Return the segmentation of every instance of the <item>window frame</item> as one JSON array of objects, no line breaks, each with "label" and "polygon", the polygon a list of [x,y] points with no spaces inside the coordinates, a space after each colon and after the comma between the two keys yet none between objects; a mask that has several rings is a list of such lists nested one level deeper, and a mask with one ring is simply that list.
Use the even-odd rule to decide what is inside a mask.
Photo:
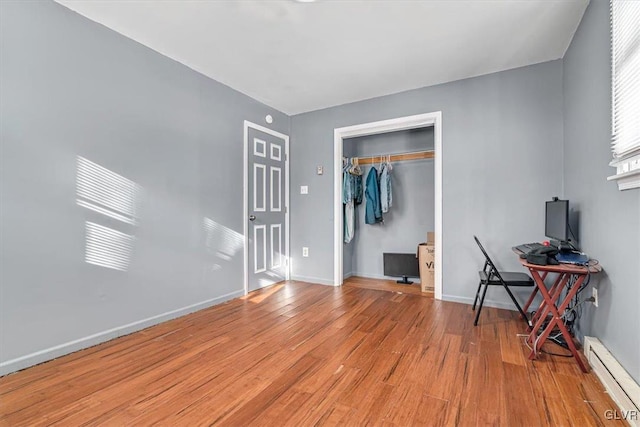
[{"label": "window frame", "polygon": [[[613,156],[610,166],[616,168],[616,175],[609,176],[608,180],[617,182],[619,190],[625,190],[635,188],[640,188],[640,137],[632,132],[637,129],[633,123],[638,123],[634,117],[640,117],[640,83],[628,83],[640,80],[640,30],[634,30],[633,24],[640,15],[640,2],[620,0],[610,0],[611,44],[611,59],[612,79],[611,86],[612,100],[611,111],[612,137],[611,141]],[[631,95],[623,96],[619,93],[624,89],[631,90]],[[631,71],[625,70],[628,74],[619,72],[624,66],[631,67]],[[621,27],[615,27],[617,22]],[[618,38],[626,35],[624,39]],[[626,133],[631,129],[631,134]],[[627,9],[621,10],[623,6]]]}]

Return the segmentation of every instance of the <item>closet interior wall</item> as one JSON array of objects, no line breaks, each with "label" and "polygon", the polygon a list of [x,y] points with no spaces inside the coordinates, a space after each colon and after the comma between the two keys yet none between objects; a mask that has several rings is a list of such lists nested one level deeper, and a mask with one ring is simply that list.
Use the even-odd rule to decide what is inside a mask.
[{"label": "closet interior wall", "polygon": [[[434,159],[422,159],[420,160],[393,162],[392,180],[393,204],[388,213],[384,214],[384,223],[371,225],[365,224],[365,201],[356,207],[355,238],[343,247],[343,265],[344,277],[357,276],[375,278],[391,278],[383,275],[383,252],[415,253],[418,243],[426,240],[426,232],[434,230]],[[393,154],[434,149],[434,138],[433,127],[345,139],[343,145],[343,156],[348,157],[357,157],[361,158],[383,154]],[[363,177],[363,184],[372,165],[362,165]],[[379,170],[379,161],[373,165]]]}]

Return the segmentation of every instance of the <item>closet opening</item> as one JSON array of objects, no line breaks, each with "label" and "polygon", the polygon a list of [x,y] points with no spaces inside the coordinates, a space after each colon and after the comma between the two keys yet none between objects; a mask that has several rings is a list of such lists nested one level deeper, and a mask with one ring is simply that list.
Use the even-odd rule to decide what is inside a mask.
[{"label": "closet opening", "polygon": [[[415,253],[418,243],[426,241],[426,231],[434,231],[436,235],[434,293],[436,299],[442,299],[442,163],[441,112],[430,113],[334,129],[334,136],[334,284],[339,287],[348,276],[391,279],[384,274],[383,253]],[[385,203],[382,223],[370,210],[367,215],[365,190],[368,176],[371,173],[369,183],[385,169],[391,169],[391,206],[386,206],[389,202],[385,189],[383,192]],[[362,174],[362,204],[352,203],[355,212],[352,216],[348,211],[346,218],[354,218],[345,224],[345,206],[343,202],[343,172],[348,170]],[[359,164],[354,169],[352,163]],[[378,173],[371,171],[375,167]]]}]

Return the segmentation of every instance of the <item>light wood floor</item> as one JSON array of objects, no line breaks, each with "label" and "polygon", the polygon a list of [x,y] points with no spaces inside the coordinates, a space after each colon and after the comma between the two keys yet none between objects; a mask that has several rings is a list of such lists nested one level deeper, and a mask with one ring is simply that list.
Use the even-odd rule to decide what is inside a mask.
[{"label": "light wood floor", "polygon": [[338,288],[295,282],[288,282],[64,357],[0,379],[0,425],[148,425],[156,422],[162,425],[291,426],[333,425],[375,425],[398,426],[423,425],[585,426],[612,423],[604,418],[605,410],[616,408],[593,374],[582,375],[572,359],[547,356],[531,363],[526,357],[527,350],[516,335],[524,330],[514,313],[486,307],[479,327],[473,327],[470,306],[411,295],[346,285]]},{"label": "light wood floor", "polygon": [[434,294],[433,292],[428,292],[422,293],[420,283],[414,283],[410,285],[399,284],[394,280],[386,280],[363,278],[365,277],[352,276],[346,280],[345,284],[351,287],[357,287],[367,289],[381,290],[399,293],[424,296],[433,298]]}]

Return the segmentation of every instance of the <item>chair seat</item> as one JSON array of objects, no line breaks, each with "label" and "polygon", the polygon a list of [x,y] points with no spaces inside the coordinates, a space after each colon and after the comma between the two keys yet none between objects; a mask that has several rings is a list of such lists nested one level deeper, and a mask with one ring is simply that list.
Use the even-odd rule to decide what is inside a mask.
[{"label": "chair seat", "polygon": [[[504,272],[500,271],[500,274],[505,282],[509,286],[533,286],[534,284],[533,280],[526,273],[518,272]],[[480,280],[484,283],[487,283],[487,273],[484,271],[479,271]],[[493,280],[489,280],[488,283],[490,285],[500,285],[502,284],[499,279],[495,278]]]}]

